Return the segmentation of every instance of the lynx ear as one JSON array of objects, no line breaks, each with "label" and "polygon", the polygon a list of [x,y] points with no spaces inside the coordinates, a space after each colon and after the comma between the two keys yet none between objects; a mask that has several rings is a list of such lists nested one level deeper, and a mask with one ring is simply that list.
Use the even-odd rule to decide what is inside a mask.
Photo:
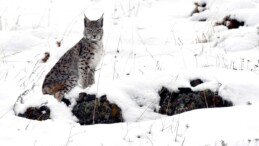
[{"label": "lynx ear", "polygon": [[86,16],[84,13],[84,18],[85,16],[84,21],[84,25],[86,28],[86,26],[90,21]]},{"label": "lynx ear", "polygon": [[103,24],[103,15],[105,14],[102,14],[101,19],[100,17],[97,21],[98,23],[102,28]]}]

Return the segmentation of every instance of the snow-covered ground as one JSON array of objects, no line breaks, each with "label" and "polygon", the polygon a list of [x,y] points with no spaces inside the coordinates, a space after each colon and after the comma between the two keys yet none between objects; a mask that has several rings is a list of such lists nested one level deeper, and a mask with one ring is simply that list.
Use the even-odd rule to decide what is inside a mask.
[{"label": "snow-covered ground", "polygon": [[[242,146],[259,145],[259,83],[259,0],[119,0],[47,0],[0,0],[0,145],[43,145],[78,145],[101,146],[143,145],[168,146],[182,145],[193,146]],[[41,86],[45,75],[66,50],[70,48],[82,37],[84,12],[90,19],[96,19],[104,13],[104,42],[105,53],[95,75],[96,83],[85,91],[77,87],[66,97],[75,102],[76,97],[80,91],[97,94],[99,96],[106,94],[109,101],[117,104],[122,110],[125,123],[80,126],[71,112],[71,108],[48,95],[42,95]],[[226,108],[200,109],[173,116],[161,115],[153,111],[159,109],[159,97],[158,92],[163,86],[176,92],[178,87],[191,87],[194,91],[198,91],[206,89],[217,90],[222,97],[233,102],[235,106]],[[24,112],[28,106],[39,106],[46,103],[51,110],[51,120],[41,121],[30,120],[15,116],[15,112]],[[232,18],[246,22],[238,29],[228,29],[224,26],[216,26],[215,23],[221,21],[228,15]],[[205,11],[190,16],[195,7],[194,2],[206,3]],[[190,86],[189,80],[201,78],[205,83],[195,87]],[[46,52],[50,52],[50,59],[45,64],[41,60]],[[23,104],[18,104],[13,108],[18,97],[23,93]],[[61,41],[61,47],[57,46],[57,41]]]}]

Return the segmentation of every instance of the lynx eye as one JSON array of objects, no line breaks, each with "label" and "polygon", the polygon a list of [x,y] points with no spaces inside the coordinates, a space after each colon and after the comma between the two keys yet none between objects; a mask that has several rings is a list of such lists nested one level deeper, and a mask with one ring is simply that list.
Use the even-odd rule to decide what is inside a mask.
[{"label": "lynx eye", "polygon": [[91,29],[87,29],[88,32],[92,32],[92,30]]}]

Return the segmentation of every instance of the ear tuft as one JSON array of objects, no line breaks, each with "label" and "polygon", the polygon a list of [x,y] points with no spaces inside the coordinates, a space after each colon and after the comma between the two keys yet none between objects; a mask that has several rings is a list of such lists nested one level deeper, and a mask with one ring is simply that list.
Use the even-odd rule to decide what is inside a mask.
[{"label": "ear tuft", "polygon": [[103,15],[105,14],[102,14],[102,15],[97,21],[100,26],[103,27]]},{"label": "ear tuft", "polygon": [[84,18],[85,16],[84,21],[84,25],[86,28],[87,25],[90,21],[86,16],[84,13]]}]

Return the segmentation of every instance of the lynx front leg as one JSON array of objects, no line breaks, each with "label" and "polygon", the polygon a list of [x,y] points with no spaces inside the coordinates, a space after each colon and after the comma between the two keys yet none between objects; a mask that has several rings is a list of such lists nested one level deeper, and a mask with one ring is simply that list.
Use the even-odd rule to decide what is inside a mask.
[{"label": "lynx front leg", "polygon": [[87,87],[88,86],[87,77],[88,79],[87,74],[87,68],[82,68],[82,66],[79,70],[79,83],[82,87],[83,89]]},{"label": "lynx front leg", "polygon": [[89,86],[94,84],[95,82],[95,76],[94,78],[95,71],[93,69],[89,69],[88,74],[88,79],[87,77],[88,84]]},{"label": "lynx front leg", "polygon": [[88,68],[84,70],[80,70],[79,80],[79,84],[81,85],[83,89],[93,84],[94,84],[94,71],[89,68]]}]

